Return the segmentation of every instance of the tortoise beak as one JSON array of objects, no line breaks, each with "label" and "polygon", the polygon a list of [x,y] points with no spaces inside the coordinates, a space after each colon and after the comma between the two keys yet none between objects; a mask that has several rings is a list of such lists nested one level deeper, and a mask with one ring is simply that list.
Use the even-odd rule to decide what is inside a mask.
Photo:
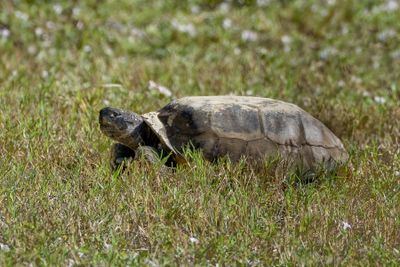
[{"label": "tortoise beak", "polygon": [[114,124],[114,121],[116,117],[120,115],[120,113],[118,109],[113,108],[109,107],[104,107],[106,108],[101,109],[99,113],[99,122],[101,126],[105,126]]}]

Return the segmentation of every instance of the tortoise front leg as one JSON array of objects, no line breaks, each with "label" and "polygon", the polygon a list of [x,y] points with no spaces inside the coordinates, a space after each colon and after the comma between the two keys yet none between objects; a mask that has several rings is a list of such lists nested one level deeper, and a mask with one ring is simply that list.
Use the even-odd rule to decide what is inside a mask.
[{"label": "tortoise front leg", "polygon": [[133,161],[135,157],[135,151],[124,145],[119,143],[114,143],[111,148],[110,163],[112,171],[114,171],[118,169],[121,165],[124,166],[129,162]]},{"label": "tortoise front leg", "polygon": [[160,155],[163,154],[153,147],[149,146],[139,146],[136,151],[135,150],[136,154],[135,160],[143,159],[153,165],[157,166],[158,170],[160,174],[164,175],[171,172],[172,169],[168,167],[163,164],[161,164],[163,160]]},{"label": "tortoise front leg", "polygon": [[140,146],[136,149],[135,153],[136,151],[135,159],[138,159],[143,158],[153,164],[158,164],[156,163],[160,162],[160,156],[158,152],[154,147],[148,146]]}]

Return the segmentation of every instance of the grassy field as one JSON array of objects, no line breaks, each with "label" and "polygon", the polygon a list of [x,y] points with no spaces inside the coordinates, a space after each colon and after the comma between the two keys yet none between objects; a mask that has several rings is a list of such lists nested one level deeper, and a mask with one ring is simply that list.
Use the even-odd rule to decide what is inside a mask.
[{"label": "grassy field", "polygon": [[[107,0],[69,1],[1,0],[0,8],[0,266],[149,265],[213,265],[224,266],[301,265],[305,266],[336,265],[398,265],[400,257],[400,1],[333,1],[219,1]],[[275,98],[295,103],[322,121],[342,139],[351,156],[349,164],[337,175],[324,176],[314,183],[301,184],[275,174],[270,168],[256,173],[245,165],[223,162],[213,165],[204,161],[198,153],[189,154],[191,165],[179,167],[175,173],[159,174],[158,167],[139,161],[119,177],[108,169],[108,155],[111,141],[101,134],[98,125],[98,111],[105,106],[121,107],[142,113],[158,109],[174,98],[190,95],[220,95],[224,94],[249,95]],[[150,80],[167,87],[172,94],[149,87]]]}]

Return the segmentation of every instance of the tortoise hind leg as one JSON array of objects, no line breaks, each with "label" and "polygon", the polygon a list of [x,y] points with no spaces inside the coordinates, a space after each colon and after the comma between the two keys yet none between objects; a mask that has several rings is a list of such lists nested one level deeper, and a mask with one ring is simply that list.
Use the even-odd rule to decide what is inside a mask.
[{"label": "tortoise hind leg", "polygon": [[110,163],[112,171],[114,171],[118,169],[122,164],[123,168],[125,167],[127,163],[133,161],[135,157],[135,151],[124,145],[119,143],[114,143],[111,148]]}]

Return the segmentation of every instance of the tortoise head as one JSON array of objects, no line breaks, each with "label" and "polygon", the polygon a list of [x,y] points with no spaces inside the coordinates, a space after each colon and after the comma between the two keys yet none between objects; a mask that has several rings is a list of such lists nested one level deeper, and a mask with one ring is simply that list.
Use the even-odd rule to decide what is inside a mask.
[{"label": "tortoise head", "polygon": [[140,145],[144,143],[142,138],[144,125],[144,121],[142,117],[134,112],[127,111],[120,109],[107,107],[100,110],[99,117],[99,122],[101,131],[106,135],[112,139],[129,147],[134,150]]}]

